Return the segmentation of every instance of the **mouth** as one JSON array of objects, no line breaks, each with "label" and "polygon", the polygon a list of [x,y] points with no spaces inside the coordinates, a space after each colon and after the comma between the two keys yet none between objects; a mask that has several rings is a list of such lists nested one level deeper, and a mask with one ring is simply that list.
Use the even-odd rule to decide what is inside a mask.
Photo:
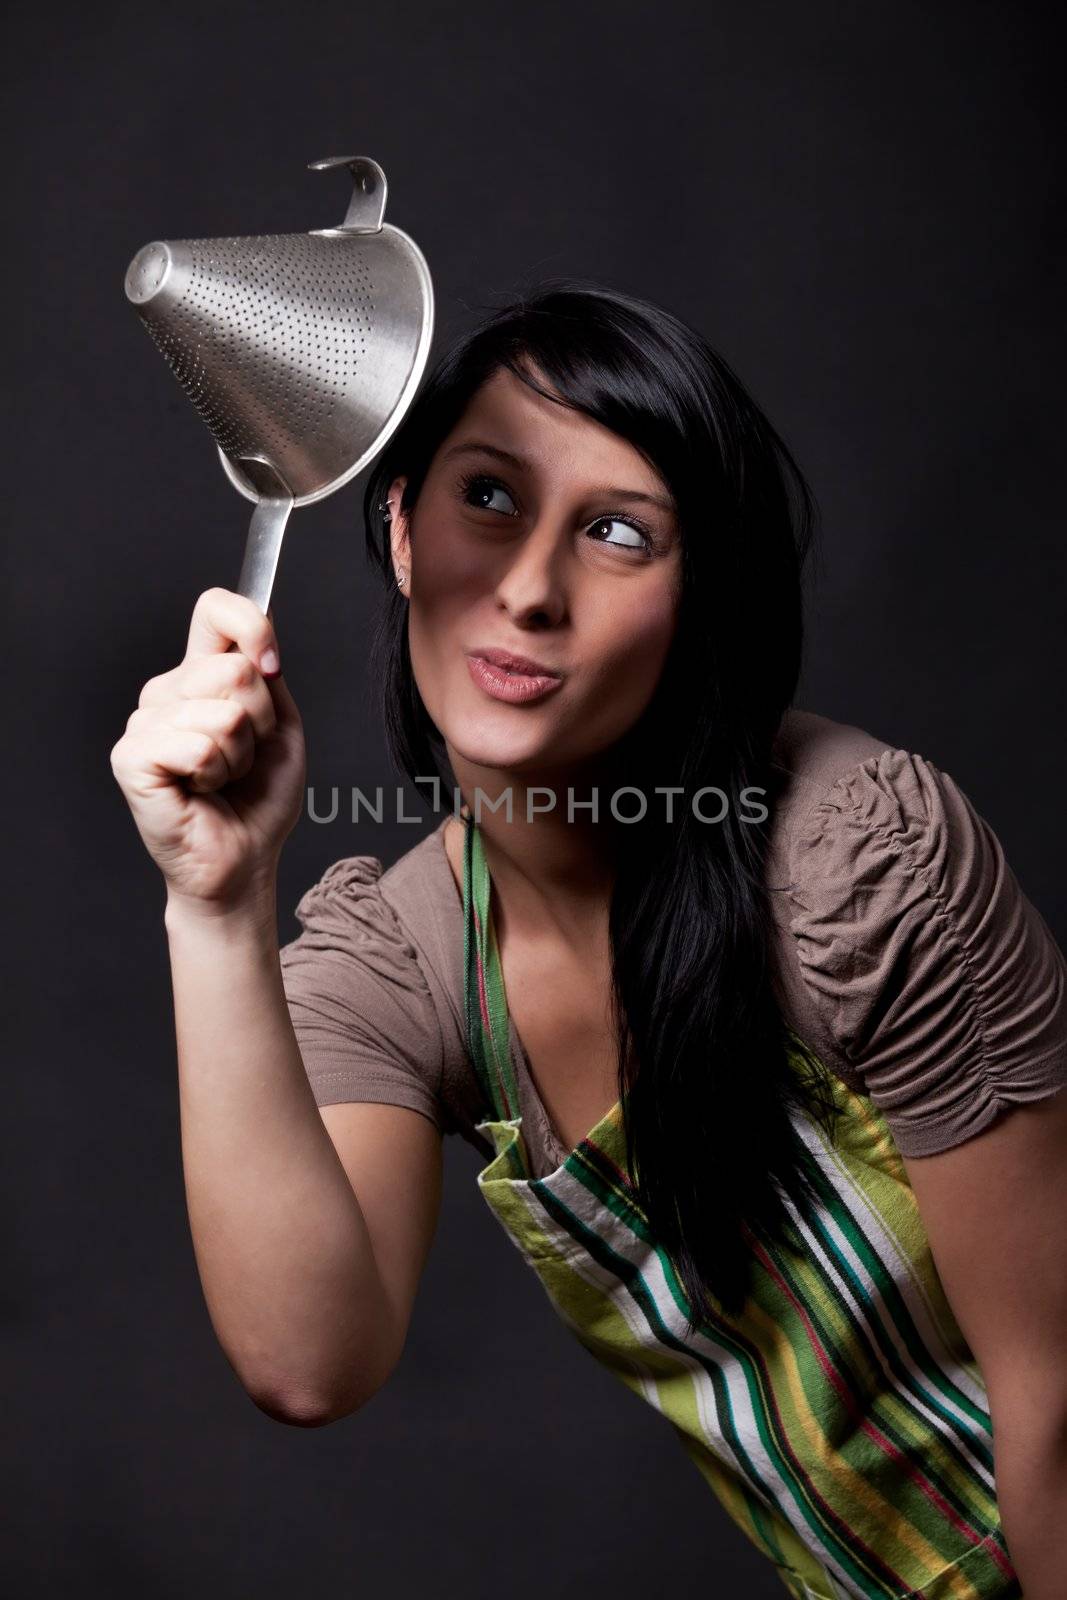
[{"label": "mouth", "polygon": [[466,659],[471,676],[476,685],[492,698],[512,703],[527,703],[541,698],[560,686],[564,676],[543,664],[511,652],[493,647],[486,647],[468,651]]},{"label": "mouth", "polygon": [[563,675],[554,668],[530,658],[500,648],[488,647],[475,647],[468,653],[472,656],[482,659],[503,670],[517,674],[533,677],[546,677],[561,679]]}]

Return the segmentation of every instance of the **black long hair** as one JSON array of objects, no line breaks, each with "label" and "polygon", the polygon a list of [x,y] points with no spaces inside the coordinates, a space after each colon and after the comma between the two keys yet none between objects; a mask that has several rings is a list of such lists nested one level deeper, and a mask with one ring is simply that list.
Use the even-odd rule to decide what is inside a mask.
[{"label": "black long hair", "polygon": [[[772,968],[772,920],[765,866],[777,781],[771,743],[796,690],[803,644],[803,567],[817,528],[817,502],[789,450],[728,365],[699,332],[658,305],[585,279],[552,278],[489,316],[440,358],[367,482],[364,505],[369,553],[385,577],[387,596],[372,649],[391,756],[412,780],[435,773],[451,783],[445,746],[419,695],[410,660],[403,598],[396,587],[383,502],[396,476],[407,475],[401,506],[412,511],[433,456],[483,382],[502,366],[544,394],[523,360],[532,360],[558,397],[632,443],[656,469],[675,499],[682,537],[682,590],[677,625],[659,683],[643,715],[611,752],[627,782],[651,797],[658,784],[682,787],[672,823],[650,803],[642,820],[628,823],[612,893],[610,928],[619,1085],[631,1172],[654,1238],[672,1258],[695,1327],[711,1294],[725,1312],[737,1313],[746,1301],[753,1237],[798,1242],[783,1196],[810,1215],[816,1194],[812,1167],[789,1110],[799,1104],[829,1127],[833,1106],[825,1069],[801,1047],[804,1072],[791,1070],[785,1053],[792,1036],[778,1004]],[[696,819],[689,798],[706,785],[729,796],[727,815],[718,825]],[[760,800],[770,814],[766,822],[747,820]],[[740,804],[746,787],[764,794]]]}]

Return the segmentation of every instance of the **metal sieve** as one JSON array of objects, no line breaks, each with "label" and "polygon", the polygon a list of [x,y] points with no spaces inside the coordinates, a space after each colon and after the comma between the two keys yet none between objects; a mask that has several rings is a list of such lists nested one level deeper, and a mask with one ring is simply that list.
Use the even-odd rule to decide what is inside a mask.
[{"label": "metal sieve", "polygon": [[435,317],[432,284],[425,257],[408,234],[384,220],[388,184],[382,166],[366,156],[314,160],[310,170],[348,167],[355,187],[342,225],[295,234],[150,242],[136,253],[125,274],[125,293],[211,432],[227,477],[254,506],[237,590],[267,611],[289,512],[335,492],[363,469],[398,427],[416,392],[428,358]]}]

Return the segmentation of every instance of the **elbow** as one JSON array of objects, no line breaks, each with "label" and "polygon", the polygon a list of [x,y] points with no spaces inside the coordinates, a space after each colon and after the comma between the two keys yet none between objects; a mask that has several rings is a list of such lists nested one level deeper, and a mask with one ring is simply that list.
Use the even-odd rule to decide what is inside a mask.
[{"label": "elbow", "polygon": [[385,1381],[384,1377],[379,1380],[351,1383],[345,1388],[329,1394],[266,1386],[245,1385],[246,1391],[258,1409],[271,1420],[302,1428],[319,1428],[355,1414],[377,1393]]},{"label": "elbow", "polygon": [[250,1396],[258,1410],[272,1420],[295,1427],[310,1428],[322,1427],[347,1413],[317,1399],[286,1395],[278,1395],[249,1390]]},{"label": "elbow", "polygon": [[319,1383],[313,1374],[296,1375],[290,1370],[281,1372],[276,1368],[251,1372],[234,1364],[242,1385],[258,1409],[272,1420],[303,1428],[321,1427],[354,1414],[369,1402],[390,1377],[399,1359],[402,1341],[381,1341],[373,1348],[336,1352],[329,1364],[332,1370]]}]

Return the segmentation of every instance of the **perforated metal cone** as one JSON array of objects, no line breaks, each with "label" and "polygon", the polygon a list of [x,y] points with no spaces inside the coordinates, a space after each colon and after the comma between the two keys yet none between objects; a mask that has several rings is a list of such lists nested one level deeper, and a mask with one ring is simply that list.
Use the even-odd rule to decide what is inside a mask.
[{"label": "perforated metal cone", "polygon": [[433,293],[427,262],[407,234],[382,220],[386,190],[384,172],[368,158],[332,158],[314,167],[347,165],[358,182],[344,226],[309,233],[153,242],[137,253],[126,272],[126,294],[215,439],[228,476],[249,499],[259,499],[264,489],[253,463],[268,462],[299,505],[319,499],[351,479],[382,448],[414,396],[427,359],[433,328]]}]

